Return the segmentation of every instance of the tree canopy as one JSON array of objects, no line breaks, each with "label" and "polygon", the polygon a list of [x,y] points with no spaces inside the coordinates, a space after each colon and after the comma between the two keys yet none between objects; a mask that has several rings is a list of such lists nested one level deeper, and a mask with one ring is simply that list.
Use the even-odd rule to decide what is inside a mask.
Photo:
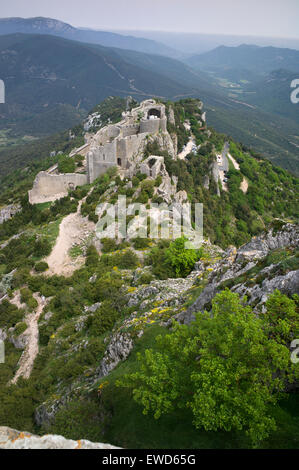
[{"label": "tree canopy", "polygon": [[125,376],[117,385],[132,388],[135,401],[142,405],[144,414],[153,413],[157,419],[163,414],[171,412],[177,408],[187,408],[192,410],[194,426],[210,431],[223,430],[246,430],[254,443],[266,438],[275,427],[275,421],[269,411],[269,406],[276,403],[285,386],[286,380],[294,381],[294,371],[290,359],[289,345],[277,335],[269,334],[271,329],[269,318],[273,318],[273,312],[277,310],[277,303],[287,303],[289,307],[285,322],[292,318],[295,302],[278,292],[273,293],[268,302],[268,314],[259,319],[253,312],[252,308],[241,301],[236,293],[226,290],[214,297],[211,311],[198,314],[195,320],[190,326],[175,324],[172,333],[157,337],[157,349],[148,349],[143,356],[139,355],[140,366],[137,372]]}]

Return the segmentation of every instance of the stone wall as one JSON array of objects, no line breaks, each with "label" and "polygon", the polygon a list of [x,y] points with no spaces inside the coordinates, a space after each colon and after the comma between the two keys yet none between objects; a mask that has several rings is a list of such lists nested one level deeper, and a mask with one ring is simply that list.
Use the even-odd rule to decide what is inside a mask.
[{"label": "stone wall", "polygon": [[125,137],[138,134],[140,131],[140,125],[138,124],[132,124],[128,125],[122,126],[122,136]]},{"label": "stone wall", "polygon": [[120,127],[116,125],[109,125],[97,132],[97,133],[94,140],[94,145],[98,146],[107,144],[108,143],[113,139],[114,139],[119,136],[120,132]]},{"label": "stone wall", "polygon": [[155,178],[165,170],[164,159],[164,157],[160,156],[150,156],[140,164],[140,172],[147,175],[149,177]]},{"label": "stone wall", "polygon": [[97,177],[106,172],[109,167],[117,165],[116,154],[116,139],[110,143],[106,143],[105,145],[97,147],[92,147],[91,151],[87,154],[87,166],[88,180],[91,184]]},{"label": "stone wall", "polygon": [[[29,199],[32,204],[50,201],[64,197],[70,188],[83,185],[87,183],[91,183],[108,169],[112,167],[117,166],[127,173],[128,175],[132,173],[146,144],[148,135],[154,135],[161,147],[165,147],[174,159],[176,155],[173,144],[167,130],[167,120],[165,112],[165,106],[161,104],[157,104],[154,100],[147,100],[127,114],[122,121],[117,124],[108,125],[99,131],[80,149],[73,151],[73,154],[83,152],[86,157],[87,175],[77,174],[72,174],[60,175],[43,172],[39,173],[34,183],[33,189],[29,193]],[[52,172],[57,171],[57,165],[52,168]]]},{"label": "stone wall", "polygon": [[91,183],[102,174],[106,172],[109,167],[118,166],[124,169],[128,169],[131,161],[140,151],[145,140],[147,134],[133,134],[123,138],[117,138],[112,142],[99,147],[93,147],[87,157],[87,163],[88,181]]},{"label": "stone wall", "polygon": [[87,175],[83,174],[76,173],[53,175],[55,174],[49,174],[46,172],[39,172],[34,182],[33,189],[29,191],[29,202],[32,204],[47,202],[56,200],[67,195],[69,190],[83,185],[87,183]]},{"label": "stone wall", "polygon": [[[115,125],[109,125],[99,131],[94,137],[90,147],[90,151],[87,156],[87,165],[88,181],[91,183],[111,166],[117,166],[125,170],[129,170],[133,159],[140,152],[148,134],[167,133],[167,119],[165,113],[165,106],[161,104],[157,104],[154,100],[146,100],[137,108],[133,109],[131,113],[126,114],[123,121]],[[169,153],[173,155],[173,150]],[[142,115],[140,123],[138,122]]]},{"label": "stone wall", "polygon": [[78,148],[76,148],[68,155],[71,157],[75,156],[76,155],[81,155],[85,157],[89,151],[90,149],[90,143],[85,143],[84,145]]},{"label": "stone wall", "polygon": [[147,119],[141,120],[140,127],[140,132],[143,133],[149,133],[153,134],[159,132],[160,129],[162,132],[166,132],[167,122],[166,118],[162,118],[160,119]]}]

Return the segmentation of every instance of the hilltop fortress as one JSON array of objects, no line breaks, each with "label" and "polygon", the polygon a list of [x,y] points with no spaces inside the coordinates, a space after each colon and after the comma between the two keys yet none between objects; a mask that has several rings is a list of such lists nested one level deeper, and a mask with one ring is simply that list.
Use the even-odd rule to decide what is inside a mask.
[{"label": "hilltop fortress", "polygon": [[70,157],[81,153],[86,159],[86,173],[58,174],[57,164],[45,172],[40,172],[35,179],[33,188],[29,193],[29,201],[33,204],[55,200],[66,195],[70,189],[92,182],[110,167],[118,167],[120,172],[125,176],[132,176],[137,162],[141,162],[144,149],[150,137],[155,136],[161,146],[167,149],[171,156],[176,159],[176,146],[167,131],[167,119],[164,105],[152,100],[145,100],[138,107],[128,112],[124,112],[122,121],[116,124],[110,124],[101,129],[93,136],[89,136],[89,140],[83,147],[71,153]]},{"label": "hilltop fortress", "polygon": [[117,166],[124,170],[129,170],[148,134],[167,133],[167,119],[165,113],[165,106],[161,104],[158,105],[154,100],[148,100],[143,102],[140,106],[127,113],[123,114],[124,119],[120,123],[113,125],[109,125],[100,130],[93,139],[90,146],[90,150],[87,156],[87,168],[88,182],[90,183],[112,166]]}]

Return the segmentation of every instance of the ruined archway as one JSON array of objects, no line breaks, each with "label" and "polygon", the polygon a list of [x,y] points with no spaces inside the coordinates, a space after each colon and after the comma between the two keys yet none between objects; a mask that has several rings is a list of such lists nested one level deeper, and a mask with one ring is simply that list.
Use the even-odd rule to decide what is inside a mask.
[{"label": "ruined archway", "polygon": [[159,118],[160,120],[161,116],[161,111],[159,109],[153,108],[148,111],[148,119]]}]

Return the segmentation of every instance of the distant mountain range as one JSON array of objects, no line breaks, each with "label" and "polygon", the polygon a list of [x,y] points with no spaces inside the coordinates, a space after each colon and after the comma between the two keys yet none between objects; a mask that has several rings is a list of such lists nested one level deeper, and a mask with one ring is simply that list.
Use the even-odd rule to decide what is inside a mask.
[{"label": "distant mountain range", "polygon": [[191,66],[197,70],[209,74],[214,83],[220,85],[229,97],[236,98],[270,112],[294,119],[299,123],[299,107],[292,104],[290,100],[290,83],[299,76],[299,51],[285,48],[261,47],[250,45],[243,45],[238,47],[219,47],[205,54],[193,56],[186,61]]},{"label": "distant mountain range", "polygon": [[204,70],[215,73],[222,74],[222,78],[232,78],[232,70],[235,75],[234,79],[237,81],[244,78],[244,71],[248,71],[250,77],[254,76],[259,77],[275,70],[280,69],[289,70],[293,72],[299,72],[299,51],[285,48],[265,47],[261,47],[253,45],[242,45],[238,47],[231,47],[221,46],[207,53],[192,56],[186,62],[191,66],[199,70]]},{"label": "distant mountain range", "polygon": [[299,105],[295,105],[291,102],[290,97],[291,90],[290,87],[291,82],[299,77],[299,72],[294,73],[284,69],[278,69],[280,70],[275,70],[268,74],[264,77],[252,83],[247,84],[244,88],[243,96],[247,102],[267,111],[283,116],[294,119],[299,124]]},{"label": "distant mountain range", "polygon": [[[211,85],[221,87],[222,91],[230,101],[247,109],[240,113],[240,110],[235,110],[230,120],[222,111],[217,116],[212,112],[212,123],[224,132],[235,134],[232,125],[239,130],[240,140],[261,149],[266,153],[277,154],[276,161],[282,165],[288,164],[294,154],[294,160],[289,168],[298,173],[299,169],[298,153],[299,145],[299,105],[294,105],[290,100],[292,80],[299,78],[299,51],[286,48],[264,47],[253,45],[243,45],[236,47],[230,47],[222,46],[201,55],[195,55],[184,61],[195,69],[210,76]],[[285,150],[279,157],[280,145]]]},{"label": "distant mountain range", "polygon": [[[150,54],[131,49],[141,44],[139,39],[135,38],[130,49],[125,49],[124,36],[107,33],[107,38],[120,40],[118,47],[110,47],[67,39],[60,36],[71,35],[79,38],[77,29],[59,21],[41,18],[29,20],[18,19],[0,20],[0,77],[6,84],[6,104],[0,106],[0,147],[22,143],[72,127],[81,121],[88,111],[108,96],[131,96],[138,100],[154,96],[167,100],[175,100],[185,97],[197,97],[203,100],[210,125],[255,149],[273,161],[293,171],[298,173],[299,141],[298,129],[299,119],[299,106],[292,105],[289,98],[290,92],[288,81],[299,73],[299,52],[287,49],[261,48],[254,46],[222,47],[201,56],[194,56],[184,62],[158,54],[163,50],[158,43],[148,41],[156,52]],[[27,31],[4,35],[12,27]],[[95,34],[95,42],[100,38]],[[33,30],[36,34],[27,34]]]},{"label": "distant mountain range", "polygon": [[278,48],[286,48],[299,50],[299,38],[290,38],[258,36],[217,34],[177,32],[130,30],[121,29],[114,32],[125,35],[128,34],[137,37],[154,40],[174,49],[186,57],[190,57],[191,55],[200,54],[213,50],[220,46],[235,47],[245,44],[252,44],[263,47],[271,46]]},{"label": "distant mountain range", "polygon": [[254,105],[266,111],[294,119],[299,125],[299,107],[292,104],[290,98],[291,91],[290,87],[291,81],[299,77],[299,51],[285,48],[261,47],[250,45],[244,45],[237,47],[219,47],[205,54],[193,56],[186,61],[191,66],[197,70],[209,74],[214,83],[220,85],[229,97]]},{"label": "distant mountain range", "polygon": [[6,104],[1,106],[0,129],[11,128],[17,134],[46,135],[61,129],[62,124],[66,128],[75,124],[81,116],[109,95],[124,96],[131,95],[137,99],[155,96],[167,99],[198,94],[198,86],[202,84],[209,88],[209,80],[201,77],[200,73],[195,72],[181,62],[169,58],[95,45],[90,45],[46,35],[28,35],[19,33],[0,37],[0,77],[4,80],[6,87]]},{"label": "distant mountain range", "polygon": [[17,33],[52,35],[68,39],[86,43],[92,43],[102,45],[108,47],[114,47],[122,49],[131,49],[137,51],[153,54],[165,55],[171,57],[178,57],[180,54],[173,49],[159,42],[153,40],[141,38],[104,31],[100,31],[76,28],[69,24],[55,19],[40,17],[34,18],[8,18],[0,19],[0,35],[5,35]]}]

